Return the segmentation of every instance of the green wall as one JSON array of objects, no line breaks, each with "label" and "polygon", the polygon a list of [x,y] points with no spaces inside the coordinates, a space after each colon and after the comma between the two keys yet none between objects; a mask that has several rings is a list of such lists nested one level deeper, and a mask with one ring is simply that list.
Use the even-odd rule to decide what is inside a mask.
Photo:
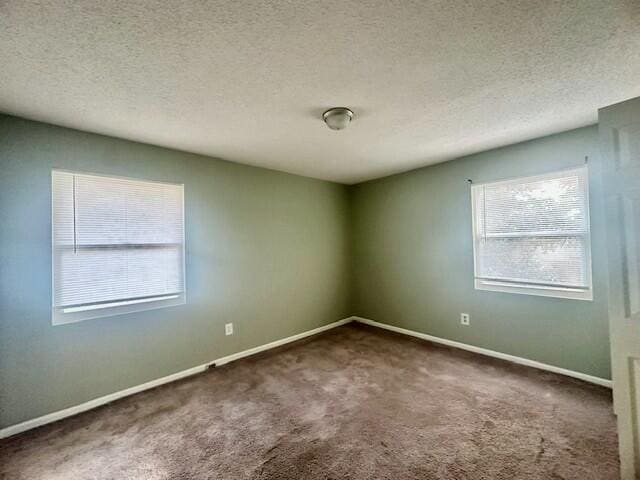
[{"label": "green wall", "polygon": [[[0,115],[0,428],[46,414],[350,316],[354,315],[610,379],[602,194],[597,175],[599,166],[597,127],[589,127],[491,151],[350,187]],[[50,172],[53,167],[185,184],[187,305],[52,327],[51,323],[51,261]],[[594,287],[594,302],[589,302],[474,290],[469,177],[478,182],[542,173],[581,164],[589,156]],[[471,313],[471,327],[459,325],[459,312]],[[235,335],[226,338],[223,324],[234,322]]]},{"label": "green wall", "polygon": [[[349,217],[348,192],[345,186],[53,126],[0,115],[0,427],[4,427],[204,363],[220,357],[333,322],[351,315],[349,304]],[[186,305],[59,326],[51,326],[51,263],[50,172],[53,167],[185,184],[186,276],[188,301]],[[223,330],[226,322],[234,322],[234,335],[226,338]]]},{"label": "green wall", "polygon": [[[354,314],[377,321],[605,378],[610,378],[607,308],[607,281],[602,194],[598,172],[599,160],[597,127],[593,126],[493,150],[355,186],[351,190],[354,256]],[[589,156],[594,302],[474,290],[470,188],[467,178],[479,183],[515,177],[538,174],[583,164],[585,156]],[[471,326],[460,326],[459,316],[461,312],[471,313]]]}]

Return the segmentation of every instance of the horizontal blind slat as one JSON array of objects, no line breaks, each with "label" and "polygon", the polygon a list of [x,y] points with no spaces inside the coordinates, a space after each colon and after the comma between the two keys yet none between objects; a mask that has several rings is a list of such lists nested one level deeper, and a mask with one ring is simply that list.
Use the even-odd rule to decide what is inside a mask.
[{"label": "horizontal blind slat", "polygon": [[165,295],[184,291],[183,252],[183,186],[55,171],[52,175],[54,283],[54,306],[59,307],[106,302],[125,299]]},{"label": "horizontal blind slat", "polygon": [[477,278],[510,279],[514,282],[521,283],[563,285],[582,288],[589,288],[588,255],[588,211],[586,203],[587,188],[586,177],[579,171],[563,172],[541,179],[522,179],[472,187],[475,217],[476,271]]}]

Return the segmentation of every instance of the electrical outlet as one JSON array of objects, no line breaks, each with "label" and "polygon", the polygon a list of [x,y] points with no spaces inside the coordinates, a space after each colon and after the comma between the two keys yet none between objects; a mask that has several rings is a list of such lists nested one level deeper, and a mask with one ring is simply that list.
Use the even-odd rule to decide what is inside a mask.
[{"label": "electrical outlet", "polygon": [[225,335],[230,336],[228,335],[233,335],[233,323],[228,323],[226,324],[225,325]]},{"label": "electrical outlet", "polygon": [[470,325],[470,315],[467,313],[461,313],[460,316],[460,322],[461,324],[466,326]]}]

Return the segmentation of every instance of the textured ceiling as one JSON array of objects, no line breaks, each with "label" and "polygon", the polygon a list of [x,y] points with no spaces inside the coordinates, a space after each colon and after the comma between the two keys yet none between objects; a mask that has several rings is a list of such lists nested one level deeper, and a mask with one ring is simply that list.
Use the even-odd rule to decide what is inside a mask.
[{"label": "textured ceiling", "polygon": [[[640,2],[631,0],[545,0],[343,1],[186,1],[148,0],[126,1],[0,0],[0,111],[34,119],[324,179],[352,183],[418,167],[481,150],[597,122],[597,108],[640,95]],[[348,105],[357,115],[348,130],[330,131],[320,120],[324,108]]]}]

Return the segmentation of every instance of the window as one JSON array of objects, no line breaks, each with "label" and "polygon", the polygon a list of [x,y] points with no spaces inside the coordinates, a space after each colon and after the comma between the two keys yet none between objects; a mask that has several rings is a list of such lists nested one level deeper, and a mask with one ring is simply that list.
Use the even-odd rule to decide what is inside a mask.
[{"label": "window", "polygon": [[588,190],[588,175],[586,167],[544,175],[472,186],[475,277],[475,289],[588,300],[592,300]]},{"label": "window", "polygon": [[87,319],[185,303],[183,204],[183,186],[179,185],[84,174],[55,170],[52,172],[53,324],[69,323]]}]

